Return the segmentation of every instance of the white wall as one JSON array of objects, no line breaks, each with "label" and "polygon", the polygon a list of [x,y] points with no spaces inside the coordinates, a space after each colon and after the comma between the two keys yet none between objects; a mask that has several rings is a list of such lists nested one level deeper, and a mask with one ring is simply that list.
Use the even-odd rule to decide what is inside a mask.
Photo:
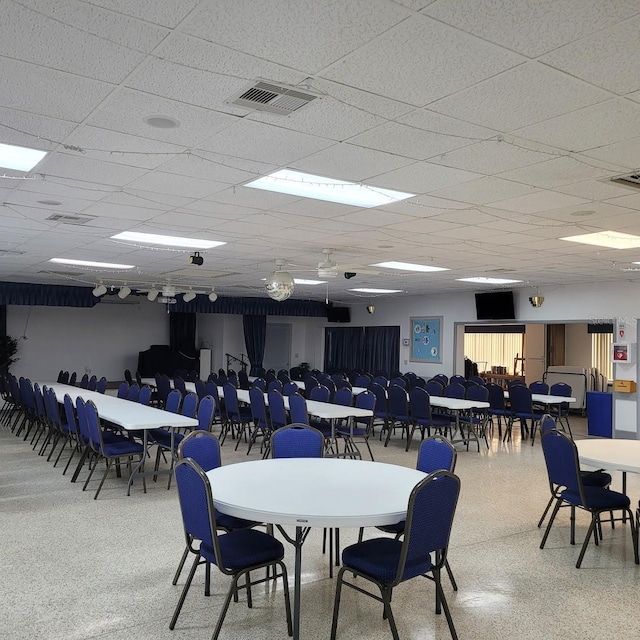
[{"label": "white wall", "polygon": [[100,303],[92,308],[79,308],[11,305],[7,307],[7,333],[19,339],[19,361],[12,366],[11,372],[18,376],[24,375],[36,380],[55,380],[60,369],[75,371],[81,376],[87,369],[99,377],[104,375],[110,380],[122,380],[125,368],[136,371],[138,352],[147,349],[153,344],[169,344],[169,324],[165,306],[143,300],[133,304]]}]

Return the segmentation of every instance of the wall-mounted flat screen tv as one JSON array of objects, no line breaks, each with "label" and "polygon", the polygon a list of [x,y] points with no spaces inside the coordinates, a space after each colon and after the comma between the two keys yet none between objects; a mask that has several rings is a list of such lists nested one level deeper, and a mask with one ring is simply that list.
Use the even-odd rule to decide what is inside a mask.
[{"label": "wall-mounted flat screen tv", "polygon": [[350,323],[350,307],[335,307],[331,305],[327,305],[327,322]]},{"label": "wall-mounted flat screen tv", "polygon": [[477,320],[511,320],[515,319],[515,312],[513,291],[497,291],[499,292],[477,293],[475,296]]}]

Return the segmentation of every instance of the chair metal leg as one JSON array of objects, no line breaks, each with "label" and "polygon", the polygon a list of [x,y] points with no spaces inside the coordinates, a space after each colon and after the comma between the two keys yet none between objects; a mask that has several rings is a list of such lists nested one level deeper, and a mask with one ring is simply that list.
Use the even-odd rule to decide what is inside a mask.
[{"label": "chair metal leg", "polygon": [[560,507],[562,502],[562,498],[558,498],[555,505],[546,529],[542,540],[540,544],[540,549],[543,549],[549,534],[551,528]]},{"label": "chair metal leg", "polygon": [[172,585],[176,585],[190,551],[188,546],[186,546],[179,564],[173,579]]},{"label": "chair metal leg", "polygon": [[170,630],[173,630],[177,621],[179,615],[197,568],[200,562],[201,555],[196,554],[189,575],[185,584],[173,615],[169,626]]}]

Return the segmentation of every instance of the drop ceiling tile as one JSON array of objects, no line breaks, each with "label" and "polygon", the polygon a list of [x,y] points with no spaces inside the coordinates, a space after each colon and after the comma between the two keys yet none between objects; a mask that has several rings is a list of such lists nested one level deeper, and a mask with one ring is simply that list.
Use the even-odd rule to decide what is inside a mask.
[{"label": "drop ceiling tile", "polygon": [[244,158],[269,164],[271,166],[285,166],[309,155],[320,151],[334,144],[332,140],[293,131],[281,127],[274,123],[262,123],[245,120],[220,132],[199,145],[202,149],[231,157]]},{"label": "drop ceiling tile", "polygon": [[640,192],[632,193],[634,192],[629,193],[630,189],[625,189],[628,195],[609,199],[607,200],[607,204],[610,204],[618,206],[626,207],[640,211]]},{"label": "drop ceiling tile", "polygon": [[463,202],[479,205],[488,204],[493,202],[523,195],[534,192],[535,188],[528,185],[510,181],[495,177],[484,177],[468,182],[432,192],[432,196],[439,196],[443,198],[452,198],[454,197]]},{"label": "drop ceiling tile", "polygon": [[491,205],[492,208],[501,209],[526,214],[572,206],[578,207],[588,201],[568,194],[562,194],[552,191],[539,191],[534,193],[531,193],[516,197],[494,202]]},{"label": "drop ceiling tile", "polygon": [[237,163],[237,159],[232,158],[199,150],[192,152],[187,152],[166,160],[160,168],[164,172],[193,177],[233,185],[256,179],[260,174],[236,168],[232,165]]},{"label": "drop ceiling tile", "polygon": [[630,192],[629,188],[604,180],[589,180],[562,186],[556,188],[557,191],[579,197],[596,200],[603,200],[613,198],[621,197]]},{"label": "drop ceiling tile", "polygon": [[106,195],[101,201],[101,203],[118,207],[122,206],[126,209],[131,208],[147,209],[154,211],[164,211],[189,204],[193,201],[188,198],[181,197],[130,189],[126,191],[120,191]]},{"label": "drop ceiling tile", "polygon": [[545,160],[549,158],[548,154],[525,148],[517,140],[512,144],[508,141],[489,140],[473,144],[457,150],[452,151],[431,159],[431,162],[483,174],[490,175],[528,166]]},{"label": "drop ceiling tile", "polygon": [[629,137],[629,130],[640,130],[640,105],[622,98],[611,100],[581,109],[519,130],[515,132],[518,136],[571,151],[582,151],[614,142],[625,140]]},{"label": "drop ceiling tile", "polygon": [[460,224],[447,222],[440,220],[438,221],[431,218],[426,219],[422,219],[391,225],[387,228],[388,232],[391,233],[395,231],[402,232],[406,232],[410,233],[412,237],[416,234],[430,234],[441,231],[451,230],[460,227]]},{"label": "drop ceiling tile", "polygon": [[[79,122],[89,115],[112,90],[113,86],[106,83],[34,65],[0,56],[0,86],[4,87],[0,95],[0,106],[74,122]],[[64,91],[59,90],[64,86]]]},{"label": "drop ceiling tile", "polygon": [[[141,49],[146,44],[149,52],[166,33],[162,28],[141,26],[138,51],[127,45],[122,46],[112,41],[111,34],[113,26],[110,14],[102,12],[101,20],[103,28],[96,29],[97,35],[87,32],[84,27],[77,28],[66,23],[63,16],[57,16],[52,20],[38,11],[34,11],[16,3],[7,3],[3,8],[3,19],[0,23],[0,38],[3,55],[13,59],[40,65],[76,75],[116,84],[122,81],[145,58]],[[145,36],[150,35],[151,30],[157,31],[151,39],[156,43],[145,42]],[[61,7],[68,10],[70,6],[66,4]],[[123,22],[114,15],[116,22]],[[87,9],[80,8],[81,13]]]},{"label": "drop ceiling tile", "polygon": [[91,4],[103,7],[103,8],[130,16],[138,18],[142,20],[172,28],[177,27],[201,1],[199,0],[182,0],[178,3],[159,3],[155,0],[137,0],[133,3],[128,0],[91,0]]},{"label": "drop ceiling tile", "polygon": [[442,214],[434,216],[431,220],[439,221],[443,221],[451,223],[456,223],[460,225],[468,225],[472,224],[478,226],[495,220],[496,216],[494,213],[487,213],[471,207],[469,210],[457,211],[452,211]]},{"label": "drop ceiling tile", "polygon": [[638,137],[632,138],[628,137],[631,131],[638,132],[634,127],[627,130],[627,139],[612,144],[600,146],[599,148],[585,151],[582,155],[606,162],[613,163],[623,167],[635,170],[640,166],[640,156],[638,153],[638,145],[640,141]]},{"label": "drop ceiling tile", "polygon": [[416,127],[400,124],[396,122],[389,122],[350,139],[349,143],[363,147],[370,148],[418,160],[424,160],[471,143],[471,141],[460,138],[421,129]]},{"label": "drop ceiling tile", "polygon": [[[522,57],[423,16],[416,14],[340,60],[322,74],[324,77],[369,91],[398,99],[417,106],[424,106],[432,101],[465,88],[521,63]],[[429,43],[428,49],[418,43]]]},{"label": "drop ceiling tile", "polygon": [[[250,0],[216,0],[216,11],[210,11],[207,5],[197,12],[182,26],[182,30],[190,34],[235,50],[245,52],[264,59],[303,69],[312,74],[371,40],[408,16],[410,12],[402,7],[379,0],[354,0],[348,3],[334,0],[319,3],[312,0],[300,0],[293,4],[285,2],[270,2],[268,6],[268,27],[265,29],[265,15],[260,11],[256,12],[254,3]],[[329,30],[318,25],[332,25]]]},{"label": "drop ceiling tile", "polygon": [[0,109],[0,141],[4,144],[11,144],[48,151],[54,149],[57,143],[65,139],[73,130],[76,124],[68,121],[45,117],[27,112],[11,109]]},{"label": "drop ceiling tile", "polygon": [[423,12],[458,28],[532,58],[594,33],[632,16],[637,12],[637,5],[632,2],[603,2],[599,0],[567,0],[560,2],[553,0],[538,0],[531,2],[524,0],[477,0],[471,4],[464,0],[440,0],[427,7]]},{"label": "drop ceiling tile", "polygon": [[524,168],[506,172],[500,175],[501,178],[520,182],[544,189],[552,189],[564,185],[595,178],[600,178],[618,173],[623,169],[619,166],[610,169],[600,168],[604,163],[600,161],[577,157],[561,156],[561,157]]},{"label": "drop ceiling tile", "polygon": [[212,216],[219,219],[234,219],[260,212],[258,208],[239,206],[234,204],[220,203],[207,199],[204,199],[193,202],[184,208],[196,215],[201,215]]},{"label": "drop ceiling tile", "polygon": [[535,62],[529,62],[491,78],[453,95],[431,104],[429,109],[505,132],[511,131],[606,100],[610,94],[560,72]]},{"label": "drop ceiling tile", "polygon": [[479,240],[497,244],[501,244],[506,241],[509,234],[493,234],[487,237],[486,230],[472,225],[465,225],[454,229],[438,231],[433,234],[439,238],[447,238],[461,240]]},{"label": "drop ceiling tile", "polygon": [[290,164],[291,168],[315,175],[319,175],[344,180],[360,182],[410,164],[412,160],[399,156],[346,143],[341,143],[330,147]]},{"label": "drop ceiling tile", "polygon": [[221,205],[232,205],[263,210],[277,209],[281,211],[284,206],[297,201],[301,201],[299,197],[267,191],[260,189],[239,186],[226,189],[216,194],[210,200]]},{"label": "drop ceiling tile", "polygon": [[382,227],[405,222],[409,222],[413,219],[409,216],[393,213],[375,208],[372,208],[346,214],[336,219],[353,224],[361,224],[369,226]]},{"label": "drop ceiling tile", "polygon": [[456,184],[460,184],[481,177],[475,173],[425,162],[417,162],[384,174],[371,181],[371,185],[418,194],[423,194]]},{"label": "drop ceiling tile", "polygon": [[352,212],[358,212],[362,208],[308,198],[302,198],[289,203],[285,205],[278,206],[277,211],[304,217],[315,218],[333,218],[345,215]]},{"label": "drop ceiling tile", "polygon": [[68,179],[76,181],[115,186],[123,186],[128,184],[146,173],[144,169],[130,166],[97,160],[80,155],[71,155],[67,153],[56,152],[56,153],[44,159],[43,163],[39,165],[38,170],[52,180],[57,178]]},{"label": "drop ceiling tile", "polygon": [[635,62],[638,41],[640,37],[640,16],[631,19],[602,30],[577,42],[566,45],[542,57],[541,61],[574,76],[621,95],[640,89],[640,80]]},{"label": "drop ceiling tile", "polygon": [[163,193],[182,196],[190,198],[204,198],[220,191],[228,187],[228,185],[212,181],[156,171],[157,172],[149,173],[130,183],[130,188],[150,191],[156,193]]},{"label": "drop ceiling tile", "polygon": [[[42,211],[50,214],[63,213],[79,213],[84,212],[87,208],[93,204],[93,201],[80,198],[65,197],[64,202],[42,196],[41,194],[24,190],[14,190],[11,194],[2,201],[14,205],[25,205]],[[62,203],[58,206],[54,205],[48,205],[38,201],[47,201],[51,200]]]}]

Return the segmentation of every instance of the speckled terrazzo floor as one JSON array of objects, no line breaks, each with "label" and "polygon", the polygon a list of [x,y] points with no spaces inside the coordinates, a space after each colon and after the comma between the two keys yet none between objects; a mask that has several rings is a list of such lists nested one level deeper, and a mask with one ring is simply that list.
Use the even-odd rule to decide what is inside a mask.
[{"label": "speckled terrazzo floor", "polygon": [[[90,638],[152,640],[209,639],[228,585],[227,578],[214,571],[211,598],[202,596],[203,573],[198,573],[174,632],[167,627],[181,587],[170,584],[184,545],[175,487],[167,492],[165,483],[150,484],[147,495],[137,483],[130,497],[125,496],[125,481],[110,475],[97,501],[50,463],[35,454],[28,445],[4,428],[0,430],[0,525],[2,560],[0,637],[10,640],[82,640]],[[638,607],[640,568],[634,564],[628,527],[605,528],[604,544],[589,549],[580,571],[574,567],[579,548],[570,546],[568,512],[561,513],[544,550],[538,549],[542,533],[535,525],[549,496],[540,443],[500,443],[496,435],[488,452],[459,452],[457,471],[463,482],[452,538],[449,559],[460,589],[454,594],[445,578],[445,589],[460,639],[636,639],[640,634]],[[327,557],[321,554],[321,531],[312,531],[303,549],[302,639],[329,638],[335,579],[329,578]],[[433,584],[416,579],[397,588],[393,603],[401,639],[450,638],[444,616],[433,615]],[[257,587],[252,611],[242,602],[231,606],[220,639],[286,637],[281,592]],[[337,638],[391,638],[387,623],[382,620],[378,604],[347,589],[344,595]],[[385,449],[375,438],[372,444],[376,460],[414,467],[417,445],[407,454],[398,438]],[[248,459],[243,446],[235,453],[229,441],[222,449],[225,464]],[[629,474],[628,489],[635,510],[640,496],[640,478]],[[341,530],[343,546],[356,540],[357,530]],[[587,515],[578,514],[578,539],[586,532]],[[584,420],[573,419],[575,432],[585,434]],[[293,571],[292,548],[287,544],[286,565]],[[615,489],[620,487],[619,473],[614,479]]]}]

